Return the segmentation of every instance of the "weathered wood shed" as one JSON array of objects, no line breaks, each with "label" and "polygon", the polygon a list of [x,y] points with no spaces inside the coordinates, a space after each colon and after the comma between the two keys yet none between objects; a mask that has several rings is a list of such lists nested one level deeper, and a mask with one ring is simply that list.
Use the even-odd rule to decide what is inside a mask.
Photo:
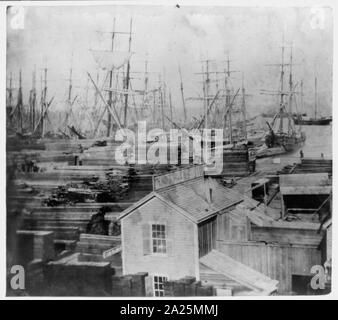
[{"label": "weathered wood shed", "polygon": [[282,217],[285,218],[289,213],[302,214],[311,214],[316,213],[320,209],[324,211],[330,211],[330,206],[329,197],[332,191],[332,185],[329,179],[328,173],[309,173],[305,174],[298,174],[280,175],[280,186],[282,210]]}]

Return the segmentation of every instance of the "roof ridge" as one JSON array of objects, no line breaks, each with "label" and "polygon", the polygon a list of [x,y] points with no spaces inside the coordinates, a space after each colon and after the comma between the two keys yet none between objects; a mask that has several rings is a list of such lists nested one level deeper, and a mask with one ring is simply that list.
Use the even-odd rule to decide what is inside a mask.
[{"label": "roof ridge", "polygon": [[199,176],[201,177],[194,177],[194,178],[179,182],[175,184],[170,185],[165,187],[154,190],[156,192],[166,191],[171,189],[172,188],[177,187],[179,185],[183,185],[188,182],[191,182],[195,180],[199,180],[203,179],[204,181],[204,176]]}]

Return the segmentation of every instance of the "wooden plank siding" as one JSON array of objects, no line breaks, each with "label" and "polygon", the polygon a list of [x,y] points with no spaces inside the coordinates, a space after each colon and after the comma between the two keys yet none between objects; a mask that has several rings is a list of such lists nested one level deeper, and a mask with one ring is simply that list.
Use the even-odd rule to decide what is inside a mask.
[{"label": "wooden plank siding", "polygon": [[[149,276],[158,275],[167,276],[169,280],[174,280],[189,276],[199,277],[198,245],[197,240],[197,225],[192,222],[169,206],[161,200],[157,198],[153,198],[135,210],[121,220],[122,253],[123,263],[123,274],[134,274],[140,272],[148,272]],[[156,254],[152,253],[151,230],[151,224],[162,224],[166,226],[167,254]]]},{"label": "wooden plank siding", "polygon": [[198,231],[199,253],[199,257],[201,257],[205,255],[212,250],[216,248],[217,226],[217,222],[216,217],[213,217],[203,222],[198,225]]},{"label": "wooden plank siding", "polygon": [[217,237],[216,235],[217,240],[225,240],[244,241],[248,240],[250,236],[250,223],[247,217],[242,214],[238,214],[236,209],[229,212],[222,213],[217,216]]},{"label": "wooden plank siding", "polygon": [[262,273],[271,278],[279,281],[279,285],[278,294],[290,294],[292,291],[292,275],[311,275],[310,270],[312,266],[321,263],[321,253],[316,247],[310,246],[294,246],[277,244],[268,244],[257,242],[246,242],[224,241],[216,240],[216,249],[228,255],[234,259]]},{"label": "wooden plank siding", "polygon": [[273,227],[262,227],[251,225],[251,231],[249,240],[255,241],[270,242],[283,244],[302,245],[309,245],[315,247],[319,245],[323,237],[324,233],[318,233],[317,230],[313,230],[303,229],[305,230],[297,229],[293,229]]}]

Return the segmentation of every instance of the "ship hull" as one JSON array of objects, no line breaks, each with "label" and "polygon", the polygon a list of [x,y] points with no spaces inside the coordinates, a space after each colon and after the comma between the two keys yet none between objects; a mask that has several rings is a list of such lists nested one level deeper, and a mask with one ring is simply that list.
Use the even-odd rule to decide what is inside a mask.
[{"label": "ship hull", "polygon": [[273,137],[269,134],[267,135],[266,140],[266,144],[268,148],[279,147],[283,147],[285,150],[285,152],[289,152],[293,151],[301,146],[305,143],[306,138],[304,132],[299,135],[278,134],[274,134]]},{"label": "ship hull", "polygon": [[328,118],[322,119],[308,119],[310,120],[298,119],[297,118],[294,120],[296,125],[330,125],[330,124],[332,121],[333,120]]}]

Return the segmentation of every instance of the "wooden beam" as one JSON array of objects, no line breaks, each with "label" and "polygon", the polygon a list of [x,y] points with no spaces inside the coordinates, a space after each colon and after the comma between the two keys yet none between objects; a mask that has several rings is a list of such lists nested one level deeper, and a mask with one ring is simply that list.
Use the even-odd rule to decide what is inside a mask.
[{"label": "wooden beam", "polygon": [[104,104],[108,111],[113,117],[120,129],[122,129],[122,125],[120,121],[119,117],[114,104],[112,106],[113,112],[107,102],[105,100],[100,90],[97,86],[93,79],[92,78],[89,72],[87,72],[87,76],[88,75],[96,90]]}]

